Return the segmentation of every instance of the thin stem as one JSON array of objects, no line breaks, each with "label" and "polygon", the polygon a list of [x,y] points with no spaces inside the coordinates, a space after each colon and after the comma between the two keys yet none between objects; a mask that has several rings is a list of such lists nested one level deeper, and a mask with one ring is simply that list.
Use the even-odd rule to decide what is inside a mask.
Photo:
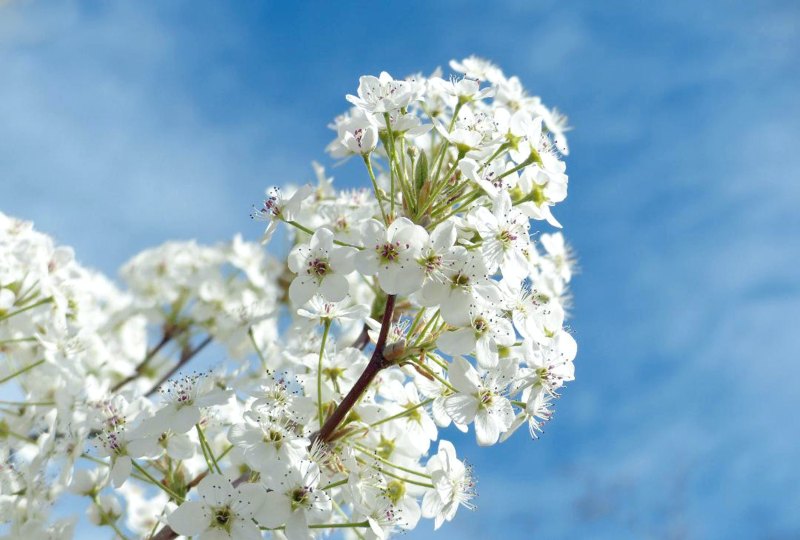
[{"label": "thin stem", "polygon": [[323,413],[322,390],[322,376],[324,352],[331,324],[330,320],[326,319],[324,323],[324,329],[319,354],[318,364],[317,383],[318,406],[319,424],[321,430],[323,423]]},{"label": "thin stem", "polygon": [[46,360],[42,359],[35,362],[11,374],[0,380],[0,385],[30,370],[45,362]]},{"label": "thin stem", "polygon": [[449,383],[434,372],[427,366],[423,363],[413,358],[408,359],[416,366],[423,370],[429,375],[438,381],[443,385],[453,392],[457,392],[457,390]]},{"label": "thin stem", "polygon": [[3,340],[0,340],[0,345],[11,344],[9,343],[29,342],[36,341],[36,337],[27,337],[23,338],[15,338]]},{"label": "thin stem", "polygon": [[384,117],[388,133],[388,139],[390,143],[390,148],[391,152],[389,157],[390,163],[389,162],[390,176],[390,215],[394,216],[395,210],[395,201],[396,197],[395,188],[395,168],[396,152],[394,142],[394,135],[390,123],[390,118],[389,113],[384,113]]},{"label": "thin stem", "polygon": [[408,415],[418,408],[423,407],[433,402],[434,401],[433,397],[428,399],[413,406],[401,412],[370,424],[370,427],[375,427],[384,423],[400,418],[404,417]]},{"label": "thin stem", "polygon": [[39,301],[11,312],[6,313],[0,316],[0,321],[6,320],[11,318],[16,315],[20,314],[26,311],[33,309],[42,305],[53,301],[53,297],[48,297]]},{"label": "thin stem", "polygon": [[0,400],[0,405],[17,406],[23,407],[26,406],[54,406],[55,402],[50,401],[38,402],[13,401],[4,401]]},{"label": "thin stem", "polygon": [[443,217],[436,221],[431,227],[431,229],[463,210],[463,208],[470,204],[475,200],[480,197],[480,194],[476,194],[471,197],[462,203],[459,207],[454,209]]},{"label": "thin stem", "polygon": [[[195,426],[200,442],[202,448],[205,456],[207,452],[206,458],[209,468],[213,470],[215,468],[220,475],[222,472],[211,448],[208,442],[200,425],[196,424]],[[209,456],[214,467],[212,467],[211,463],[208,463],[208,458]]]},{"label": "thin stem", "polygon": [[139,377],[150,362],[155,356],[174,336],[172,333],[165,331],[160,341],[149,351],[147,353],[145,357],[140,364],[136,367],[135,372],[112,387],[110,392],[115,392],[128,383]]},{"label": "thin stem", "polygon": [[[308,525],[308,529],[316,529],[339,528],[358,528],[369,527],[369,522],[365,520],[360,522],[340,523],[314,524]],[[264,527],[260,527],[261,530],[271,531],[280,530],[284,530],[286,526],[281,526],[279,527],[270,528]]]},{"label": "thin stem", "polygon": [[248,327],[248,336],[252,345],[258,356],[264,370],[266,370],[267,366],[267,362],[255,340],[255,338],[252,327]]},{"label": "thin stem", "polygon": [[422,487],[431,488],[435,488],[434,484],[421,482],[403,477],[390,472],[385,469],[378,469],[383,474],[410,484],[417,485]]},{"label": "thin stem", "polygon": [[131,461],[134,467],[138,471],[144,476],[154,485],[161,489],[174,500],[182,503],[184,499],[165,486],[163,483],[157,480],[134,460]]},{"label": "thin stem", "polygon": [[541,163],[541,159],[538,153],[535,149],[531,148],[531,155],[525,160],[521,163],[497,176],[495,180],[499,180],[528,166],[534,163]]},{"label": "thin stem", "polygon": [[373,458],[380,462],[397,469],[418,476],[429,479],[431,478],[430,475],[423,473],[395,464],[380,456],[376,453],[370,449],[361,445],[356,443],[354,447],[361,452],[368,455]]},{"label": "thin stem", "polygon": [[[312,236],[314,235],[314,231],[307,227],[295,221],[291,220],[287,220],[286,223]],[[358,250],[362,250],[362,247],[351,244],[334,239],[332,243],[345,247],[349,247],[354,248]]]},{"label": "thin stem", "polygon": [[187,348],[183,351],[179,360],[175,365],[156,382],[146,394],[148,397],[155,393],[162,384],[163,384],[170,378],[182,367],[197,354],[211,342],[213,338],[209,335],[197,346],[192,349]]},{"label": "thin stem", "polygon": [[367,154],[362,157],[366,166],[372,183],[376,198],[378,202],[382,217],[385,224],[388,224],[388,219],[382,204],[379,190],[373,169],[370,154]]},{"label": "thin stem", "polygon": [[346,478],[335,482],[333,482],[321,488],[323,490],[327,490],[332,489],[339,486],[347,484],[349,480],[350,479]]},{"label": "thin stem", "polygon": [[437,309],[433,316],[428,320],[422,330],[417,337],[411,347],[416,347],[422,340],[426,334],[430,327],[438,318],[441,310]]},{"label": "thin stem", "polygon": [[116,521],[113,521],[108,523],[108,524],[122,540],[129,540],[127,536],[121,531],[116,523]]}]

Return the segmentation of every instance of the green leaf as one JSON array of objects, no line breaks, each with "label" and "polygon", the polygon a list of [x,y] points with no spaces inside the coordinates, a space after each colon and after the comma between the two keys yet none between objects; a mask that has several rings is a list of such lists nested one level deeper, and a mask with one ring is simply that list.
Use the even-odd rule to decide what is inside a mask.
[{"label": "green leaf", "polygon": [[428,166],[426,154],[425,152],[420,152],[420,156],[417,162],[415,172],[415,186],[418,193],[422,188],[428,176]]}]

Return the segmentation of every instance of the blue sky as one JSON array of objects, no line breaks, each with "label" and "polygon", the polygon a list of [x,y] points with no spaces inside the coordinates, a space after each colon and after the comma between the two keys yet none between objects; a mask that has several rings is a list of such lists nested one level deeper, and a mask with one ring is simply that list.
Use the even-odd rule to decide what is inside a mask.
[{"label": "blue sky", "polygon": [[[327,122],[346,107],[343,95],[356,89],[358,75],[386,70],[398,76],[425,71],[471,53],[490,58],[571,117],[570,197],[556,212],[580,260],[571,325],[578,340],[577,381],[567,388],[542,439],[533,442],[521,434],[502,446],[478,450],[468,437],[458,442],[479,476],[479,511],[463,513],[434,536],[426,523],[407,538],[605,538],[787,538],[800,536],[800,434],[792,418],[800,406],[797,318],[800,313],[800,152],[800,69],[800,6],[795,2],[584,2],[319,2],[297,11],[275,2],[50,3],[14,0],[0,8],[0,210],[29,219],[77,251],[81,262],[112,274],[134,252],[171,238],[226,239],[238,231],[254,239],[261,231],[247,216],[266,186],[311,179],[310,160],[326,162]],[[341,185],[367,185],[361,171],[345,167],[332,171]]]}]

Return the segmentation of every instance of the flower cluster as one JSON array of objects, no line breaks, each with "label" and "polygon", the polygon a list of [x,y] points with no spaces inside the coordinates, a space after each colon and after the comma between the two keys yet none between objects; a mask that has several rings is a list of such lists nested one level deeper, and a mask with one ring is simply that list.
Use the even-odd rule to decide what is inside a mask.
[{"label": "flower cluster", "polygon": [[[339,192],[319,165],[315,185],[271,190],[252,216],[267,223],[262,245],[284,226],[291,245],[285,262],[267,256],[262,246],[236,239],[215,247],[175,241],[138,254],[122,268],[125,290],[74,262],[73,255],[25,223],[0,214],[0,410],[0,510],[10,537],[68,538],[74,521],[49,519],[49,508],[65,491],[89,499],[89,521],[112,528],[118,537],[222,539],[257,539],[266,536],[303,540],[341,529],[349,537],[382,539],[432,518],[435,529],[454,518],[459,506],[474,508],[475,479],[450,442],[439,437],[442,429],[472,430],[479,446],[496,445],[526,423],[532,438],[539,435],[563,384],[574,379],[575,340],[564,326],[573,261],[560,231],[531,235],[530,225],[561,228],[552,211],[567,195],[565,119],[488,61],[472,57],[451,64],[454,76],[361,77],[356,94],[346,96],[352,107],[331,124],[336,135],[327,150],[334,159],[360,159],[371,188]],[[213,349],[231,360],[207,372],[188,364]]]}]

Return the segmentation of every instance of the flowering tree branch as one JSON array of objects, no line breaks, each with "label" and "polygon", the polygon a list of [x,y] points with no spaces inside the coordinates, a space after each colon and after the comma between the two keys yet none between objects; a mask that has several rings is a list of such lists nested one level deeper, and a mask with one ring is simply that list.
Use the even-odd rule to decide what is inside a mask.
[{"label": "flowering tree branch", "polygon": [[[413,528],[421,518],[433,519],[435,528],[452,519],[459,507],[473,508],[474,480],[441,429],[471,425],[479,446],[497,445],[523,425],[537,438],[564,383],[573,380],[577,344],[564,327],[572,260],[560,232],[530,235],[533,221],[560,227],[551,210],[567,193],[565,119],[489,62],[471,57],[450,66],[464,76],[394,78],[387,74],[360,77],[357,94],[346,96],[352,107],[333,121],[336,136],[327,149],[334,160],[355,156],[363,161],[371,190],[338,190],[316,163],[317,183],[286,192],[274,187],[252,217],[268,222],[260,245],[236,238],[215,246],[173,241],[137,254],[121,269],[125,290],[74,262],[72,253],[22,221],[0,214],[0,384],[14,385],[15,401],[0,401],[0,442],[7,446],[0,484],[11,487],[3,511],[11,537],[71,538],[71,522],[46,515],[66,490],[88,498],[88,519],[124,538],[214,537],[247,540],[278,530],[290,540],[318,538],[328,529],[349,528],[382,538]],[[232,359],[231,368],[177,375],[213,341]],[[276,260],[263,249],[278,227],[287,227],[290,252]],[[176,360],[162,354],[169,343],[176,343]],[[147,337],[160,330],[160,340],[147,350]],[[75,467],[81,457],[101,467]]]}]

